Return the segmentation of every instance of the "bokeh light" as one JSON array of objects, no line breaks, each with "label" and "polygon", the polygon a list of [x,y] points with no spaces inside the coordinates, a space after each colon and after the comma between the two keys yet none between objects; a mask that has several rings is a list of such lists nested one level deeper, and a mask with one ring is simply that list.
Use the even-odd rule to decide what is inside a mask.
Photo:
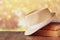
[{"label": "bokeh light", "polygon": [[[14,29],[14,28],[17,28],[18,26],[17,24],[18,24],[18,19],[19,19],[25,16],[25,15],[27,15],[28,13],[36,9],[38,9],[38,8],[47,7],[50,9],[50,11],[52,11],[52,12],[56,12],[56,16],[60,17],[60,16],[57,15],[60,15],[60,11],[59,10],[60,10],[60,0],[0,0],[0,24],[2,24],[2,27],[3,25],[6,25],[4,26],[5,29],[12,29],[12,28]],[[22,24],[23,24],[23,23]],[[0,25],[1,26],[1,25]]]}]

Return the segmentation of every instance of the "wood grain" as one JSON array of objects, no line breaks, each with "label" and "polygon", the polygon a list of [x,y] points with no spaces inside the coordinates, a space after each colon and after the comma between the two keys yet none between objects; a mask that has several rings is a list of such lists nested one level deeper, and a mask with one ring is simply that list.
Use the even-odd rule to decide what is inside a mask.
[{"label": "wood grain", "polygon": [[60,40],[60,37],[49,37],[37,36],[28,36],[27,35],[26,40]]},{"label": "wood grain", "polygon": [[26,36],[25,37],[24,32],[0,32],[0,40],[60,40],[60,37],[50,37],[38,36]]},{"label": "wood grain", "polygon": [[24,33],[18,32],[0,32],[0,40],[25,40],[26,39],[24,35]]}]

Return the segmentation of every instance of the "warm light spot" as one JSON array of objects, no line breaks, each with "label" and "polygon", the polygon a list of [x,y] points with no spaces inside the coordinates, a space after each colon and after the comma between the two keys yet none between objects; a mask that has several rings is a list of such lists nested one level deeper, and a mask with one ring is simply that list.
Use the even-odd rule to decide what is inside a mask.
[{"label": "warm light spot", "polygon": [[15,9],[13,9],[12,12],[13,13],[17,15],[19,17],[23,16],[22,15],[22,12],[17,8]]},{"label": "warm light spot", "polygon": [[2,20],[1,16],[0,18],[0,22]]},{"label": "warm light spot", "polygon": [[12,12],[15,13],[20,13],[20,11],[17,7],[16,9],[13,9]]},{"label": "warm light spot", "polygon": [[25,23],[24,19],[20,20],[22,19],[18,20],[19,24],[18,22],[18,26],[25,26],[26,21]]},{"label": "warm light spot", "polygon": [[12,4],[7,4],[6,7],[8,8],[12,8]]},{"label": "warm light spot", "polygon": [[3,15],[7,16],[9,14],[7,12],[3,12]]},{"label": "warm light spot", "polygon": [[18,0],[14,0],[14,2],[20,1]]},{"label": "warm light spot", "polygon": [[0,6],[0,10],[3,10],[4,7],[2,6]]},{"label": "warm light spot", "polygon": [[0,0],[0,4],[4,3],[3,2],[3,0]]},{"label": "warm light spot", "polygon": [[28,14],[30,12],[29,9],[28,9],[24,7],[22,7],[22,10],[26,13],[24,14]]},{"label": "warm light spot", "polygon": [[11,15],[7,15],[7,19],[10,19],[11,17]]}]

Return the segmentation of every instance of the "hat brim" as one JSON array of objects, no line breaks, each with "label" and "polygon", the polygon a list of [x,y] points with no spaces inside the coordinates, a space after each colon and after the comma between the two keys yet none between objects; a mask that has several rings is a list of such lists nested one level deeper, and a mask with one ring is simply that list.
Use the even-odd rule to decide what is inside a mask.
[{"label": "hat brim", "polygon": [[[55,17],[55,13],[49,13],[50,15],[47,15],[48,16],[48,18],[47,17],[44,20],[38,22],[32,25],[28,25],[28,26],[25,32],[25,35],[30,35],[34,33],[38,30],[50,23],[53,19]],[[44,9],[44,10],[42,10],[42,12],[46,11],[48,13],[48,11],[45,10],[48,10],[48,9]],[[32,22],[29,20],[28,23],[27,23],[27,21],[26,21],[27,24],[29,24],[29,23],[32,24]],[[27,20],[29,17],[31,18],[32,16],[30,15],[30,16],[28,16]],[[34,22],[34,20],[31,19]],[[33,16],[34,16],[34,15]],[[36,15],[35,15],[36,16]],[[31,16],[31,17],[30,16]],[[44,16],[45,17],[45,16]],[[37,19],[38,20],[38,19]]]}]

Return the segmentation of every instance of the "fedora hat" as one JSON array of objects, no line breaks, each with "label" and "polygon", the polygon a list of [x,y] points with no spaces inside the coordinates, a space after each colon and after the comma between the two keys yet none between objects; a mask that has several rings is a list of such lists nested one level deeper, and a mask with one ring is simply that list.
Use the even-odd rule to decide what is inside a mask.
[{"label": "fedora hat", "polygon": [[54,20],[55,14],[56,13],[51,13],[48,8],[43,8],[41,9],[37,9],[29,14],[23,18],[25,23],[26,28],[25,35],[30,35],[34,33],[38,30],[45,26],[51,22],[52,22],[53,18]]}]

